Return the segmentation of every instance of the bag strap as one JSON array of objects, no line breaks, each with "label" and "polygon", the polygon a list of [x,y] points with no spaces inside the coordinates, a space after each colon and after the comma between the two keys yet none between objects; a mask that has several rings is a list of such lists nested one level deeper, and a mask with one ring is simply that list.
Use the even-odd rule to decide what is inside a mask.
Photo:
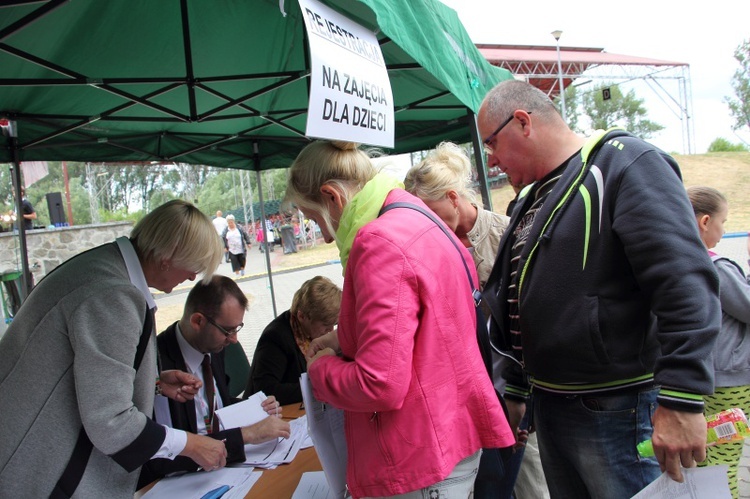
[{"label": "bag strap", "polygon": [[481,293],[475,285],[468,266],[451,232],[446,227],[443,222],[438,219],[434,214],[417,205],[405,202],[395,202],[383,207],[380,211],[378,217],[386,212],[396,208],[408,208],[419,212],[432,220],[443,232],[445,234],[456,249],[461,257],[472,291],[472,295],[475,302],[475,306],[479,306],[482,298]]},{"label": "bag strap", "polygon": [[[75,446],[69,461],[61,476],[50,495],[50,499],[67,499],[72,497],[80,482],[87,466],[93,448],[93,444],[86,433],[85,429],[82,425]],[[154,325],[154,314],[152,309],[147,309],[143,331],[140,337],[134,360],[134,368],[137,372],[140,366],[146,350]]]},{"label": "bag strap", "polygon": [[491,379],[493,379],[492,357],[491,355],[492,349],[484,315],[480,306],[482,299],[482,294],[474,284],[469,268],[453,235],[444,224],[431,212],[417,205],[405,202],[395,202],[381,208],[378,217],[386,212],[396,208],[405,208],[414,210],[421,213],[430,219],[440,228],[456,249],[464,266],[472,291],[472,295],[475,305],[475,311],[477,324],[476,329],[477,339],[481,355],[487,371]]}]

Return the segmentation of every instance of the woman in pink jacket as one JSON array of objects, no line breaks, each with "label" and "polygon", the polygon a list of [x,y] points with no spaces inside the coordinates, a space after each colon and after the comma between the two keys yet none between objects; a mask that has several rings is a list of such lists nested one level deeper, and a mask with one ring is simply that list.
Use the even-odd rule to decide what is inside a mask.
[{"label": "woman in pink jacket", "polygon": [[326,242],[336,241],[344,270],[344,285],[338,331],[316,341],[308,361],[308,372],[316,398],[344,410],[348,451],[347,484],[353,497],[470,497],[482,448],[501,448],[516,443],[489,379],[477,345],[474,303],[464,263],[478,282],[470,254],[459,244],[457,249],[439,227],[424,215],[411,209],[397,208],[378,216],[382,208],[394,202],[407,202],[425,208],[424,202],[404,191],[401,183],[376,170],[369,157],[352,143],[317,141],[304,148],[290,169],[286,198],[319,224]]}]

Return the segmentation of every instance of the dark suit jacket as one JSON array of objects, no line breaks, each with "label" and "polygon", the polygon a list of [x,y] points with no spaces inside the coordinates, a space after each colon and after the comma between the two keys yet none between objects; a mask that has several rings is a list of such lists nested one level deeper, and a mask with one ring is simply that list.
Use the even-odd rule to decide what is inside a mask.
[{"label": "dark suit jacket", "polygon": [[[182,456],[178,456],[174,460],[164,459],[152,459],[142,467],[138,485],[138,489],[170,473],[181,471],[197,471],[198,465],[192,459]],[[157,336],[157,344],[162,370],[178,369],[183,371],[187,370],[176,336],[176,322]],[[169,406],[173,427],[192,433],[197,433],[197,426],[195,406],[194,400],[182,403],[169,399]],[[226,439],[227,455],[227,463],[238,462],[244,462],[245,458],[244,445],[240,428],[235,428],[216,433],[208,436],[218,439]],[[216,387],[224,407],[238,400],[230,398],[228,390],[228,378],[225,372],[223,352],[211,355],[213,376],[216,382]]]},{"label": "dark suit jacket", "polygon": [[281,405],[301,402],[302,398],[299,380],[302,373],[306,372],[306,359],[298,347],[291,328],[290,314],[288,310],[275,319],[265,328],[258,341],[253,358],[251,372],[245,392],[245,396],[250,396],[261,389],[266,395],[274,395]]}]

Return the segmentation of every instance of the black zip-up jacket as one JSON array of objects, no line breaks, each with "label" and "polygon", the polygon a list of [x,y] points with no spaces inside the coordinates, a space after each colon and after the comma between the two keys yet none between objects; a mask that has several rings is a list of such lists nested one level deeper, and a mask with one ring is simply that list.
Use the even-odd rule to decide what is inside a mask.
[{"label": "black zip-up jacket", "polygon": [[[579,155],[573,157],[536,217],[519,260],[519,304],[524,366],[534,388],[563,393],[590,393],[655,383],[661,387],[658,403],[673,409],[694,412],[703,411],[702,395],[713,393],[713,371],[711,354],[721,321],[717,275],[697,232],[694,217],[675,161],[658,149],[619,129],[590,138]],[[493,313],[493,341],[506,350],[510,348],[507,301],[512,233],[534,196],[520,197],[483,294]],[[528,387],[519,369],[507,374],[509,399],[527,393]]]}]

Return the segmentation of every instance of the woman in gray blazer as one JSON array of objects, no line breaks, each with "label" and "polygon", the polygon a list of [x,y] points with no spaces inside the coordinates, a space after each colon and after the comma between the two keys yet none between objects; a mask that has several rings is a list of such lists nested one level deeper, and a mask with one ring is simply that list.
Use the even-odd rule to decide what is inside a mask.
[{"label": "woman in gray blazer", "polygon": [[158,372],[154,330],[154,302],[149,287],[168,293],[184,280],[194,280],[200,272],[210,277],[222,258],[222,244],[210,220],[190,203],[174,200],[152,211],[135,226],[129,238],[123,237],[83,253],[67,261],[45,277],[27,297],[0,343],[0,486],[3,495],[15,497],[88,497],[133,498],[139,467],[153,457],[189,456],[208,470],[225,465],[225,444],[213,439],[166,428],[151,420],[155,389],[182,402],[193,397],[201,383],[193,376],[177,371]]}]

